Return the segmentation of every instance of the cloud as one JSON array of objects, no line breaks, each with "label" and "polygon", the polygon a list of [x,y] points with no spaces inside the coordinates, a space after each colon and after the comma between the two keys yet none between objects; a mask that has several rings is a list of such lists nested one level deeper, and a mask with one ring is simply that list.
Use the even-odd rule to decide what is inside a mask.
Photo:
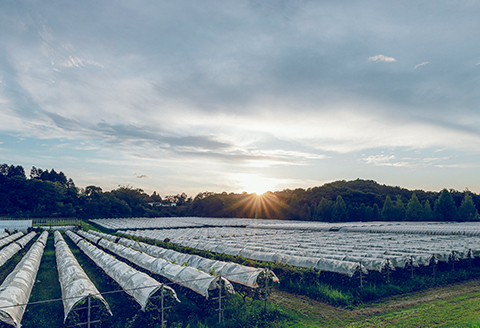
[{"label": "cloud", "polygon": [[381,62],[394,62],[398,61],[396,59],[392,57],[388,57],[380,54],[381,55],[377,55],[369,57],[368,56],[368,61]]},{"label": "cloud", "polygon": [[[480,115],[477,110],[480,94],[471,88],[477,84],[478,74],[469,68],[478,59],[475,39],[471,32],[479,23],[476,14],[479,5],[438,5],[438,15],[428,15],[430,8],[426,6],[412,12],[409,4],[399,3],[393,6],[377,6],[369,4],[313,1],[287,2],[231,2],[193,4],[186,2],[143,2],[139,7],[123,0],[111,4],[90,0],[72,4],[48,4],[11,2],[0,9],[0,82],[0,122],[9,122],[0,128],[14,135],[45,140],[66,139],[72,146],[68,151],[88,155],[88,171],[102,168],[107,157],[118,170],[128,163],[162,163],[164,169],[141,169],[154,175],[141,183],[149,184],[178,169],[178,163],[200,166],[206,172],[202,185],[214,180],[207,172],[232,169],[261,170],[275,166],[272,171],[294,177],[304,171],[317,175],[319,166],[326,169],[340,156],[358,165],[358,158],[348,157],[368,149],[375,153],[405,147],[411,149],[445,149],[445,155],[453,150],[477,153],[480,149]],[[363,166],[419,164],[419,159],[404,158],[396,153],[397,158],[370,157]],[[411,73],[412,58],[425,58],[440,65],[430,65],[428,77]],[[392,53],[402,61],[394,65],[375,65],[371,63],[394,63],[398,60],[380,53]],[[132,170],[122,175],[138,183]],[[201,170],[192,169],[190,177]],[[18,152],[29,153],[18,146]]]},{"label": "cloud", "polygon": [[425,61],[421,63],[416,65],[414,68],[415,69],[416,69],[421,66],[423,66],[429,64],[429,62]]},{"label": "cloud", "polygon": [[149,175],[143,175],[145,174],[137,176],[135,177],[138,179],[144,179],[151,178],[151,176]]},{"label": "cloud", "polygon": [[390,160],[396,159],[394,155],[371,155],[366,158],[362,159],[368,164],[379,165],[389,165]]}]

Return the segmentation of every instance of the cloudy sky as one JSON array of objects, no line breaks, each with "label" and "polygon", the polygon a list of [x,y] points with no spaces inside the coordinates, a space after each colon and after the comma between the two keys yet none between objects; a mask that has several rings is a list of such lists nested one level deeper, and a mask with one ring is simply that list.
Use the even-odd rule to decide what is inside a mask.
[{"label": "cloudy sky", "polygon": [[0,163],[51,168],[64,172],[81,187],[93,184],[109,190],[123,184],[164,195],[185,192],[192,196],[201,191],[254,192],[311,187],[342,179],[372,179],[384,184],[431,190],[446,188],[480,190],[480,2],[476,1],[253,1],[178,1],[86,0],[79,1],[1,0],[0,5]]}]

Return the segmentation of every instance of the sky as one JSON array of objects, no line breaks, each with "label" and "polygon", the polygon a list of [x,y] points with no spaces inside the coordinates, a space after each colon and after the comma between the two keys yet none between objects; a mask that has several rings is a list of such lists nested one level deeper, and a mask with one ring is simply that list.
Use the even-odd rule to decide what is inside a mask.
[{"label": "sky", "polygon": [[25,166],[28,175],[31,166],[62,171],[80,187],[95,185],[107,190],[128,186],[164,196],[186,192],[191,197],[202,191],[224,192],[261,192],[319,186],[337,180],[366,179],[389,185],[436,191],[446,188],[480,191],[480,1],[328,1],[278,0],[246,1],[81,0],[1,0],[0,5],[0,162]]}]

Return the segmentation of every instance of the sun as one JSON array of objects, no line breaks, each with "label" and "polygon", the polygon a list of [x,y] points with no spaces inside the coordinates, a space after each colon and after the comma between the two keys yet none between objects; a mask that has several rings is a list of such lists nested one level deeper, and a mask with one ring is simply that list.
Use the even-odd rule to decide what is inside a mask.
[{"label": "sun", "polygon": [[255,174],[241,173],[243,174],[236,174],[234,179],[238,181],[239,187],[240,185],[239,191],[246,192],[251,194],[262,195],[269,191],[274,191],[276,184],[275,180],[268,178]]}]

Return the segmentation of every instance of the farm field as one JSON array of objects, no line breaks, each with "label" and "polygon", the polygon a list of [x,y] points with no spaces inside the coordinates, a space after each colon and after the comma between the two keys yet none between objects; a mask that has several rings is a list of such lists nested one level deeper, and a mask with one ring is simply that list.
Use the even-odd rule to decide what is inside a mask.
[{"label": "farm field", "polygon": [[[480,265],[477,238],[478,226],[454,225],[442,226],[424,224],[418,234],[418,227],[385,225],[391,231],[380,233],[354,231],[352,226],[344,225],[349,231],[339,232],[339,226],[318,225],[312,230],[298,228],[300,223],[276,229],[262,227],[252,228],[247,225],[213,226],[220,219],[211,219],[206,226],[185,227],[185,222],[173,230],[171,221],[165,229],[158,229],[159,221],[153,229],[128,230],[119,230],[118,234],[83,223],[83,231],[72,233],[51,232],[46,240],[38,272],[22,322],[23,327],[65,327],[86,321],[86,311],[72,311],[64,324],[62,298],[54,244],[63,243],[63,253],[70,252],[109,305],[113,317],[99,300],[93,299],[92,319],[102,319],[100,327],[161,327],[159,287],[152,287],[157,297],[137,291],[130,277],[142,275],[165,289],[173,297],[165,298],[166,305],[174,307],[165,311],[166,327],[379,327],[420,327],[441,326],[480,327]],[[8,241],[19,238],[10,245],[20,242],[19,251],[0,268],[2,283],[40,235],[24,237],[12,234]],[[218,325],[218,293],[221,284],[224,325]],[[266,312],[263,286],[272,286]],[[86,308],[86,300],[72,308]],[[69,280],[64,272],[62,281]],[[74,260],[64,259],[66,265]],[[228,294],[234,287],[236,294]]]},{"label": "farm field", "polygon": [[272,301],[286,311],[290,311],[295,320],[287,325],[287,327],[408,327],[480,327],[480,279],[470,281],[387,298],[350,309],[340,308],[312,300],[305,297],[279,291],[273,294]]}]

